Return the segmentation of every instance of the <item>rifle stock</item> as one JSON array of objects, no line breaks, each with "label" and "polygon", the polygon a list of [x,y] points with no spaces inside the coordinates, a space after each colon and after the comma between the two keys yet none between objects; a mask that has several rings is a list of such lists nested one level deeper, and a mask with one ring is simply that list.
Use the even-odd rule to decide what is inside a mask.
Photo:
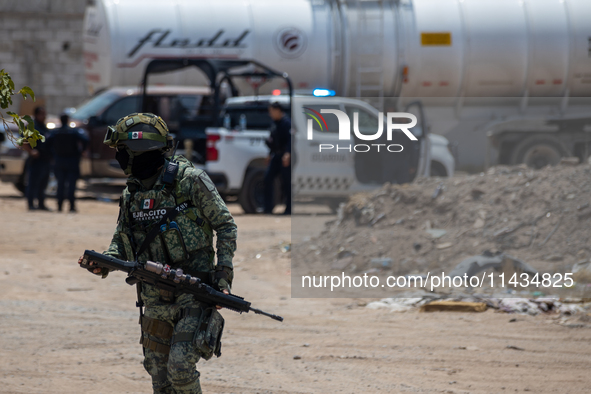
[{"label": "rifle stock", "polygon": [[[271,318],[278,321],[283,321],[282,317],[251,307],[251,303],[236,295],[221,292],[204,283],[199,279],[183,273],[181,269],[173,269],[166,265],[149,261],[145,263],[133,261],[126,261],[89,250],[85,250],[80,266],[85,269],[96,268],[107,268],[111,270],[127,272],[126,282],[131,285],[141,282],[146,283],[167,291],[171,291],[177,294],[184,293],[192,294],[195,300],[210,305],[217,305],[239,313],[251,311]],[[90,265],[91,261],[95,265]]]}]

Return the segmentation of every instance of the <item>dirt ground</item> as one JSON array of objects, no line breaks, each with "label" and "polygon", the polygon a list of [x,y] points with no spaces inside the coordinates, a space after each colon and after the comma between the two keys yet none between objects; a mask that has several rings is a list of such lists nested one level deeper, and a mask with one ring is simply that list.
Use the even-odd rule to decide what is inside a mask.
[{"label": "dirt ground", "polygon": [[[252,314],[223,313],[227,321],[221,358],[198,363],[204,393],[388,393],[407,392],[430,393],[500,393],[529,391],[535,393],[589,393],[591,360],[591,329],[561,327],[549,316],[518,316],[488,311],[480,314],[456,313],[392,313],[364,308],[365,299],[291,299],[290,294],[290,259],[280,249],[280,244],[291,239],[290,217],[243,215],[237,205],[231,204],[239,230],[234,293],[244,296],[257,307],[284,316],[283,323]],[[0,393],[151,393],[150,380],[143,368],[134,288],[126,285],[122,273],[113,273],[104,281],[79,268],[75,261],[84,249],[104,250],[110,241],[118,210],[118,204],[91,200],[79,201],[79,214],[36,212],[26,212],[25,203],[10,185],[1,184],[0,192]],[[319,226],[310,232],[321,231],[321,222],[332,217],[318,216]]]}]

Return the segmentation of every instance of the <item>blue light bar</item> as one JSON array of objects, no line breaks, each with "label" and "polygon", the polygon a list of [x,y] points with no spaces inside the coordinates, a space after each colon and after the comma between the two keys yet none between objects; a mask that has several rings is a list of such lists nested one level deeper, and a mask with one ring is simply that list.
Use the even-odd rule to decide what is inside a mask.
[{"label": "blue light bar", "polygon": [[317,97],[322,97],[335,96],[335,91],[326,89],[314,89],[313,91],[313,95]]}]

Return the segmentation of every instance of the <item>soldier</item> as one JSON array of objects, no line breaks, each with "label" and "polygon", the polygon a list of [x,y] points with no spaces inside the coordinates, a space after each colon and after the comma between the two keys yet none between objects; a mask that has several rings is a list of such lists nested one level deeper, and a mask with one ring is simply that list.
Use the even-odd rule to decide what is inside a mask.
[{"label": "soldier", "polygon": [[291,120],[278,102],[274,102],[269,105],[268,110],[273,123],[269,138],[265,141],[270,151],[267,160],[267,167],[264,178],[264,213],[271,214],[273,210],[274,204],[273,187],[275,178],[280,174],[281,178],[282,193],[285,199],[286,208],[283,215],[291,215]]},{"label": "soldier", "polygon": [[75,199],[76,183],[80,175],[80,163],[81,157],[89,142],[89,139],[82,129],[71,127],[68,114],[64,114],[60,115],[61,127],[50,133],[47,139],[47,143],[52,150],[55,162],[54,168],[54,172],[57,179],[57,191],[58,211],[62,211],[64,198],[67,198],[70,203],[70,212],[76,212]]},{"label": "soldier", "polygon": [[[27,160],[26,168],[28,172],[28,182],[26,190],[26,195],[28,203],[28,209],[33,210],[37,209],[41,210],[50,211],[45,205],[45,190],[48,184],[51,164],[51,154],[48,143],[39,141],[35,149],[29,148],[31,147],[25,144],[25,149],[29,152],[30,156]],[[35,129],[48,139],[48,130],[45,124],[46,116],[46,110],[42,107],[36,107],[34,110],[34,123]],[[39,205],[35,208],[34,201],[36,198]]]},{"label": "soldier", "polygon": [[[121,198],[118,224],[110,246],[104,254],[127,260],[162,262],[200,279],[229,295],[233,275],[232,260],[236,246],[237,229],[234,220],[211,180],[204,171],[193,168],[192,164],[181,155],[168,160],[164,155],[173,145],[165,122],[159,117],[149,113],[134,113],[119,120],[115,126],[108,128],[105,143],[117,149],[116,158],[123,170],[130,176]],[[200,358],[209,359],[214,353],[218,356],[223,319],[217,310],[195,301],[191,294],[176,294],[157,289],[144,283],[138,290],[142,335],[140,341],[144,349],[144,367],[151,376],[154,393],[201,394],[198,372],[195,365]],[[197,332],[213,328],[218,340],[210,343],[210,348],[197,348],[193,340]],[[214,265],[213,232],[216,231],[217,265]],[[106,277],[109,271],[96,268],[91,272]],[[145,305],[145,314],[140,312]]]}]

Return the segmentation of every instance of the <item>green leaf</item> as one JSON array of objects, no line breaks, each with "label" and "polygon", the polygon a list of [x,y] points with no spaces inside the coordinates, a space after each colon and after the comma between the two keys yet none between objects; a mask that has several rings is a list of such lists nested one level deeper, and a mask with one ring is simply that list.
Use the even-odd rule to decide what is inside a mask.
[{"label": "green leaf", "polygon": [[32,147],[30,148],[35,148],[37,144],[37,140],[34,138],[29,138],[27,139],[29,143],[29,145]]},{"label": "green leaf", "polygon": [[[27,94],[31,96],[32,100],[35,101],[35,96],[34,92],[30,87],[26,86],[25,86],[19,90],[18,93],[22,94],[24,99],[26,99],[26,96]],[[11,88],[14,89],[14,87]]]},{"label": "green leaf", "polygon": [[7,111],[7,114],[13,117],[14,118],[18,117],[19,115],[11,111]]},{"label": "green leaf", "polygon": [[24,115],[22,118],[30,124],[34,124],[34,122],[30,115]]}]

